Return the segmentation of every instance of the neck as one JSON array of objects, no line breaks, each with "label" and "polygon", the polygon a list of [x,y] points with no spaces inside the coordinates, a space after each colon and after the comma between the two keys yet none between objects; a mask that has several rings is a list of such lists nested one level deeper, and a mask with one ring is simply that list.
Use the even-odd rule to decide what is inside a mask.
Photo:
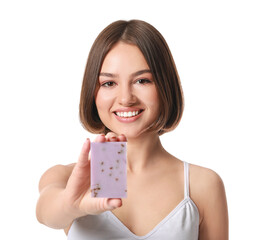
[{"label": "neck", "polygon": [[158,134],[154,133],[150,134],[145,134],[145,135],[135,139],[128,139],[127,155],[128,159],[128,170],[129,172],[138,173],[143,171],[147,169],[153,164],[160,159],[161,154],[165,152],[164,148],[163,148],[159,138]]}]

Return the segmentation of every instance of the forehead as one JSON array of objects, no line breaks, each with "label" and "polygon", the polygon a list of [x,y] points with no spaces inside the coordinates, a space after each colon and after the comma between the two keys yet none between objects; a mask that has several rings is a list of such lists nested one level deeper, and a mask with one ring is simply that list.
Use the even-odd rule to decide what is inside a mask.
[{"label": "forehead", "polygon": [[149,69],[149,67],[145,59],[145,58],[139,48],[135,45],[125,43],[121,42],[119,42],[109,51],[104,60],[101,68],[101,72],[105,71],[106,72],[113,72],[113,73],[138,71],[144,69]]}]

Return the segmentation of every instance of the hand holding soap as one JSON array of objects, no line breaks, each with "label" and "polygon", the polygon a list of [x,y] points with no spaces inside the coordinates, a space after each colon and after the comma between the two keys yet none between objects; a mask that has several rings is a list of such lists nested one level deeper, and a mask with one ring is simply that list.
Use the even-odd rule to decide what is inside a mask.
[{"label": "hand holding soap", "polygon": [[98,198],[127,198],[127,153],[126,149],[127,145],[126,142],[93,142],[91,145],[91,196]]}]

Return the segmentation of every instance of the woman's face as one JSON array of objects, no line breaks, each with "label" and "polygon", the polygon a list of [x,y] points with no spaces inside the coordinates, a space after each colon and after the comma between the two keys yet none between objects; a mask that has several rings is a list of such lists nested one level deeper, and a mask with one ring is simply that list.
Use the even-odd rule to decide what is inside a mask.
[{"label": "woman's face", "polygon": [[137,46],[119,42],[107,54],[102,65],[99,77],[99,85],[95,100],[99,116],[104,125],[112,131],[118,134],[123,134],[128,138],[133,138],[137,137],[156,121],[160,112],[160,106],[158,94],[154,80],[148,65],[143,55]]}]

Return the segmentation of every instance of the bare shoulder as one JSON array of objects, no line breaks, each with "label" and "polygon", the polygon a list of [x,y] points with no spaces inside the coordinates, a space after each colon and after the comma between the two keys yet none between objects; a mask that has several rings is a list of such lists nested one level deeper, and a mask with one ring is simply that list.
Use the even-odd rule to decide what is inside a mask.
[{"label": "bare shoulder", "polygon": [[228,233],[228,211],[225,190],[224,184],[220,176],[214,171],[210,169],[195,165],[190,164],[190,196],[198,208],[200,217],[200,233],[201,239],[227,239]]},{"label": "bare shoulder", "polygon": [[40,192],[46,187],[52,184],[55,184],[62,185],[66,184],[70,176],[75,165],[75,163],[67,165],[56,165],[48,169],[41,177],[39,183],[39,192]]},{"label": "bare shoulder", "polygon": [[207,192],[214,190],[218,190],[218,189],[223,187],[223,182],[220,176],[214,171],[208,168],[203,167],[196,165],[190,164],[190,181],[192,181],[193,185],[193,189],[197,189],[195,188],[199,187],[199,189],[202,189]]},{"label": "bare shoulder", "polygon": [[219,196],[223,196],[225,193],[224,185],[222,180],[220,176],[214,171],[208,168],[203,167],[196,165],[190,164],[190,195],[193,200],[196,200],[198,205],[199,205],[204,208],[204,203],[207,203],[210,198],[215,198]]}]

